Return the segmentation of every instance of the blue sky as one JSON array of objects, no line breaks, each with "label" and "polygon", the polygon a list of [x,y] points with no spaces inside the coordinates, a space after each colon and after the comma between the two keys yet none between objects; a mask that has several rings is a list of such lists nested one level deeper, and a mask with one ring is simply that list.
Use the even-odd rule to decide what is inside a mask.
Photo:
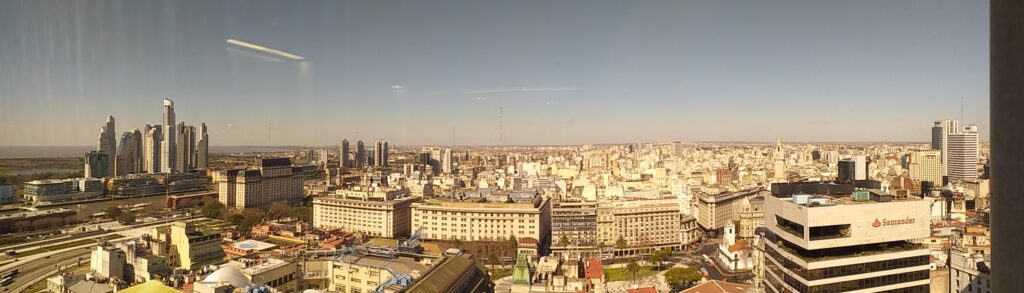
[{"label": "blue sky", "polygon": [[[0,1],[0,145],[93,145],[106,115],[116,116],[118,132],[160,122],[162,97],[176,100],[178,120],[191,124],[207,122],[214,145],[261,145],[270,144],[336,144],[341,138],[386,139],[395,144],[498,144],[498,108],[502,108],[504,144],[565,144],[655,141],[809,141],[927,141],[932,119],[958,119],[963,98],[965,121],[978,123],[988,140],[988,1],[877,1],[298,1]],[[305,56],[303,63],[226,44],[229,37]]]}]

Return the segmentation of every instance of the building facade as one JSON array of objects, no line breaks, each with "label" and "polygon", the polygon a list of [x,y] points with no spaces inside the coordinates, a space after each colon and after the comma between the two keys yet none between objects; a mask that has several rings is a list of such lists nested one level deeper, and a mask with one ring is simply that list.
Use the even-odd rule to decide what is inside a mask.
[{"label": "building facade", "polygon": [[942,161],[941,150],[931,149],[933,150],[912,150],[910,154],[909,172],[911,179],[919,181],[929,181],[937,185],[942,185]]},{"label": "building facade", "polygon": [[417,200],[409,196],[409,191],[405,189],[383,190],[346,190],[337,190],[334,196],[316,197],[313,201],[313,225],[318,228],[329,229],[341,229],[347,232],[359,232],[374,237],[395,238],[408,237],[410,233],[411,221],[411,204]]},{"label": "building facade", "polygon": [[973,182],[978,180],[979,148],[979,139],[977,126],[972,125],[964,127],[959,132],[948,135],[947,150],[944,152],[949,156],[946,160],[947,164],[947,173],[950,180],[956,180]]},{"label": "building facade", "polygon": [[175,123],[174,102],[169,99],[163,99],[163,120],[162,139],[160,160],[161,171],[165,173],[172,173],[178,170],[177,166],[174,164],[177,162],[176,155],[177,148],[176,147],[177,140],[176,135]]},{"label": "building facade", "polygon": [[756,196],[760,189],[749,189],[743,191],[714,194],[705,194],[697,196],[697,216],[698,223],[704,230],[714,230],[723,228],[726,224],[731,222],[738,213],[740,204],[744,198]]},{"label": "building facade", "polygon": [[553,201],[551,211],[551,233],[552,237],[551,252],[573,255],[577,254],[589,256],[596,252],[599,248],[598,225],[598,201],[578,201],[562,200],[564,201]]},{"label": "building facade", "polygon": [[256,169],[232,169],[220,171],[217,177],[218,191],[218,197],[220,202],[229,207],[239,209],[250,208],[269,209],[272,203],[297,203],[303,199],[303,174],[300,167],[292,167],[289,158],[256,158],[257,165]]},{"label": "building facade", "polygon": [[681,227],[682,217],[679,208],[678,200],[674,197],[668,196],[659,198],[631,198],[602,202],[598,210],[600,241],[618,257],[645,255],[664,249],[677,250],[681,248],[682,231]]},{"label": "building facade", "polygon": [[412,229],[422,228],[422,235],[423,239],[440,240],[483,241],[503,241],[513,237],[519,238],[530,237],[536,239],[541,243],[545,243],[550,233],[550,201],[545,198],[536,198],[530,203],[497,203],[455,202],[439,200],[428,200],[412,204],[413,223]]},{"label": "building facade", "polygon": [[764,284],[769,292],[875,292],[893,290],[900,292],[929,292],[929,248],[908,241],[930,236],[929,202],[921,199],[896,200],[882,196],[854,199],[848,196],[801,195],[781,198],[770,196],[765,199],[765,218],[766,234],[764,263],[765,269]]}]

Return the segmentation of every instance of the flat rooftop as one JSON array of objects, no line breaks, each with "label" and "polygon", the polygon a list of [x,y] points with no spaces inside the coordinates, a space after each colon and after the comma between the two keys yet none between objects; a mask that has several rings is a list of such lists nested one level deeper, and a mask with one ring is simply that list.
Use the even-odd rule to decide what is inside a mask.
[{"label": "flat rooftop", "polygon": [[249,239],[247,240],[239,241],[232,244],[231,246],[237,249],[255,251],[261,251],[276,248],[278,245],[255,240]]},{"label": "flat rooftop", "polygon": [[289,264],[290,263],[279,259],[270,258],[265,261],[261,263],[242,269],[241,270],[244,274],[253,275],[258,274],[263,272],[281,267]]}]

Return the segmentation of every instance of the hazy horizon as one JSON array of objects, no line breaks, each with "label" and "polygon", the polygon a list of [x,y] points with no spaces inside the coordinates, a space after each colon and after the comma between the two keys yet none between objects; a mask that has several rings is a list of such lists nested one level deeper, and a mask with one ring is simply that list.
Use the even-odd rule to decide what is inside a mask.
[{"label": "hazy horizon", "polygon": [[[567,145],[681,141],[704,142],[835,142],[928,142],[932,120],[959,119],[979,125],[982,141],[989,141],[989,1],[881,1],[787,2],[697,1],[649,4],[576,2],[297,2],[82,2],[0,1],[0,142],[0,146],[93,146],[107,114],[115,117],[117,133],[161,122],[161,98],[175,99],[177,119],[191,125],[207,122],[212,146],[333,145],[345,137],[351,141],[385,139],[396,145]],[[300,56],[301,60],[228,43],[231,38]]]}]

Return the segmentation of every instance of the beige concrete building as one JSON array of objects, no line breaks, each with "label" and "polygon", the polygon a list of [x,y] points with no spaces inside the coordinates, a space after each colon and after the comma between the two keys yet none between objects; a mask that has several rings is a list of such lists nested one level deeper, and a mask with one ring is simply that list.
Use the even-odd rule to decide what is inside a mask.
[{"label": "beige concrete building", "polygon": [[331,281],[328,291],[337,292],[366,293],[373,292],[393,278],[396,280],[406,278],[410,281],[418,278],[427,271],[426,267],[412,259],[404,258],[398,258],[394,259],[363,254],[346,254],[335,259],[330,270]]},{"label": "beige concrete building", "polygon": [[410,197],[408,189],[395,189],[391,190],[377,189],[369,190],[338,190],[335,195],[313,198],[313,225],[318,228],[329,229],[335,229],[340,228],[348,232],[360,232],[375,237],[393,238],[409,236],[411,224],[411,204],[419,199]]},{"label": "beige concrete building", "polygon": [[991,255],[986,255],[955,249],[950,252],[950,264],[948,278],[948,288],[953,292],[987,293],[991,292]]},{"label": "beige concrete building", "polygon": [[739,206],[744,198],[753,197],[757,195],[760,189],[750,189],[742,191],[713,194],[702,194],[697,197],[697,211],[696,215],[698,223],[704,230],[714,230],[723,228],[726,224],[731,223],[739,211]]},{"label": "beige concrete building", "polygon": [[930,181],[937,186],[942,185],[942,163],[941,150],[912,150],[910,154],[909,172],[911,179],[919,181]]},{"label": "beige concrete building", "polygon": [[[602,202],[598,210],[598,222],[600,239],[613,253],[617,257],[645,255],[658,250],[665,249],[678,250],[681,244],[682,234],[682,217],[677,199],[671,196],[667,196],[655,199],[639,198],[622,199],[615,201]],[[625,247],[620,247],[620,239],[625,241]]]},{"label": "beige concrete building", "polygon": [[232,169],[220,171],[214,178],[217,183],[219,201],[228,207],[237,209],[250,208],[269,209],[272,203],[286,203],[293,204],[303,200],[303,174],[300,167],[292,167],[289,158],[256,158],[257,167],[253,169]]},{"label": "beige concrete building", "polygon": [[169,227],[158,227],[152,229],[151,233],[154,254],[170,258],[170,266],[191,270],[206,265],[222,262],[225,255],[221,245],[221,236],[218,231],[200,231],[187,222],[175,222]]},{"label": "beige concrete building", "polygon": [[930,250],[907,240],[930,237],[929,201],[917,199],[898,200],[877,194],[855,201],[849,196],[798,195],[782,198],[771,196],[765,198],[765,218],[766,234],[764,263],[765,267],[764,283],[770,292],[875,292],[893,290],[901,292],[927,292],[929,288]]},{"label": "beige concrete building", "polygon": [[427,239],[440,240],[491,241],[506,240],[513,236],[519,238],[530,237],[536,239],[541,243],[547,243],[547,238],[550,233],[550,201],[545,198],[534,198],[528,203],[511,203],[454,201],[440,200],[429,200],[412,204],[413,221],[412,228],[422,227],[422,238]]},{"label": "beige concrete building", "polygon": [[266,285],[282,292],[299,292],[298,287],[298,271],[296,262],[280,260],[280,259],[269,258],[262,262],[239,270],[253,283]]},{"label": "beige concrete building", "polygon": [[763,226],[764,218],[764,210],[763,212],[764,199],[760,197],[745,197],[740,202],[737,208],[735,220],[738,224],[736,227],[737,237],[745,239],[753,238],[757,227]]}]

